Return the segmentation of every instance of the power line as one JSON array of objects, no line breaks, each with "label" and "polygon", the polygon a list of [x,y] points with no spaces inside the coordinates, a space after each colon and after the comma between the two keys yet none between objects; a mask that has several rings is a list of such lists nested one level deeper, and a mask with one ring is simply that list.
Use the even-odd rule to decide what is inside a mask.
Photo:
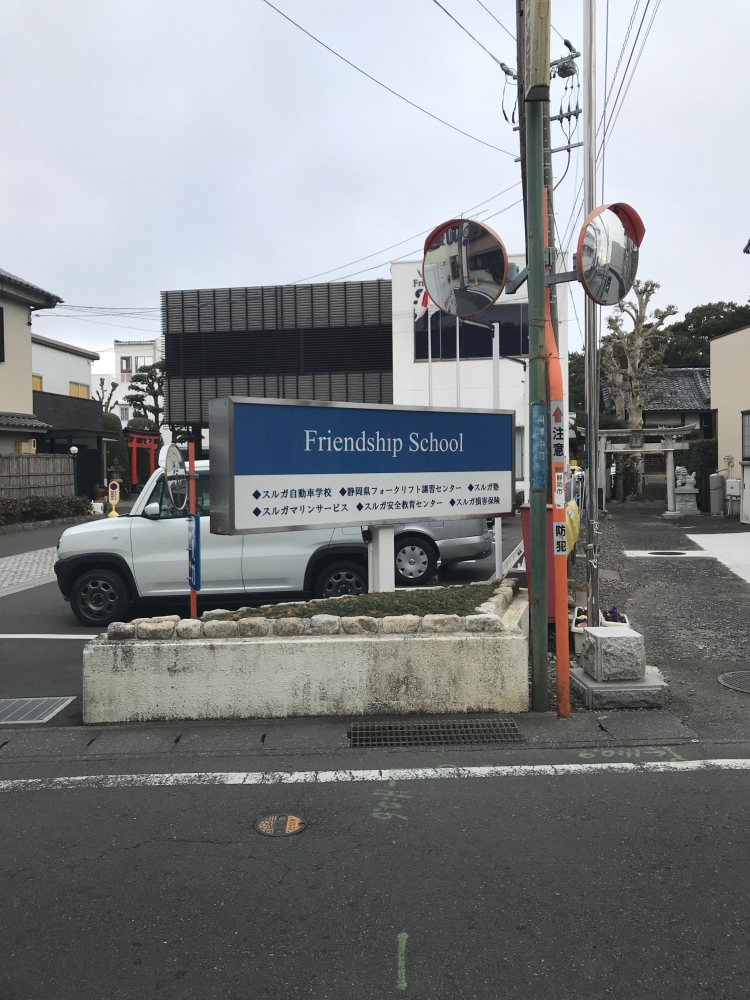
[{"label": "power line", "polygon": [[495,15],[481,0],[476,0],[479,4],[496,22],[509,36],[515,43],[516,37]]},{"label": "power line", "polygon": [[473,135],[428,111],[382,82],[346,58],[314,35],[274,5],[268,0],[261,0],[268,6],[318,44],[362,75],[393,95],[434,120],[463,135],[485,146],[515,158],[515,154],[494,145]]},{"label": "power line", "polygon": [[489,50],[453,15],[437,0],[432,1],[460,28],[502,68],[501,61]]},{"label": "power line", "polygon": [[[302,283],[325,275],[330,274],[356,264],[402,245],[423,235],[427,235],[435,227],[431,227],[396,243],[335,268],[329,269],[293,282],[295,284]],[[512,185],[487,199],[465,210],[461,213],[461,217],[466,214],[484,205],[517,186],[522,182],[518,181]]]}]

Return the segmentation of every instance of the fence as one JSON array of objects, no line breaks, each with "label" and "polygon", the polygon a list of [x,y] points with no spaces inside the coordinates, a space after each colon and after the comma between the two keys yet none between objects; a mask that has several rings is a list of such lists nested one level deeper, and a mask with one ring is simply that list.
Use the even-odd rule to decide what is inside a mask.
[{"label": "fence", "polygon": [[74,481],[73,460],[69,455],[35,454],[34,455],[0,456],[0,498],[4,499],[34,496],[74,496]]}]

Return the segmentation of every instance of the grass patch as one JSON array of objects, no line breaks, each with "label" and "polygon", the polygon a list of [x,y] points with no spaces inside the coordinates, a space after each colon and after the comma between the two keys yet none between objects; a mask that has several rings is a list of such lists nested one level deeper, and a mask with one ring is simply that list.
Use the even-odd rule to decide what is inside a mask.
[{"label": "grass patch", "polygon": [[333,614],[343,616],[363,615],[377,617],[411,614],[422,616],[429,614],[454,614],[464,616],[476,613],[477,606],[488,600],[498,587],[497,583],[489,583],[420,590],[406,590],[388,593],[378,593],[359,596],[348,596],[332,599],[318,599],[302,603],[267,605],[255,608],[243,608],[226,617],[228,621],[249,617],[264,617],[274,619],[290,617],[306,618],[316,614]]}]

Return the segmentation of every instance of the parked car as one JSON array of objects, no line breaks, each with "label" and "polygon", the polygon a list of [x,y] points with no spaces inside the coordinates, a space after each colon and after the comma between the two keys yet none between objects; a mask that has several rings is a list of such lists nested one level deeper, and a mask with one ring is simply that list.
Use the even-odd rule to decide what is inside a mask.
[{"label": "parked car", "polygon": [[[167,496],[162,468],[150,477],[129,514],[68,528],[60,538],[55,569],[59,587],[79,621],[88,626],[102,626],[125,617],[131,602],[149,598],[167,598],[187,595],[187,515],[175,509]],[[196,502],[201,521],[201,594],[236,599],[246,597],[273,599],[273,595],[329,597],[367,592],[367,548],[360,526],[226,536],[210,534],[210,494],[208,461],[197,462]],[[395,569],[397,586],[424,584],[433,576],[438,565],[485,557],[492,550],[492,535],[483,519],[400,524],[395,526]]]}]

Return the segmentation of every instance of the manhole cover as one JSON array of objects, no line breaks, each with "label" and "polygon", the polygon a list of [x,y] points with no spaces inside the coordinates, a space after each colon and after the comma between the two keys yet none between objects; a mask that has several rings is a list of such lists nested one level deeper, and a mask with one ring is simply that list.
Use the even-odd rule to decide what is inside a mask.
[{"label": "manhole cover", "polygon": [[306,826],[305,821],[299,817],[288,814],[273,814],[257,820],[254,825],[256,831],[263,835],[276,837],[289,836],[302,832]]},{"label": "manhole cover", "polygon": [[476,720],[398,723],[353,723],[348,732],[351,747],[385,747],[447,745],[471,745],[497,743],[522,742],[522,736],[514,720]]},{"label": "manhole cover", "polygon": [[740,692],[750,694],[750,670],[726,672],[718,677],[719,683],[729,689]]}]

